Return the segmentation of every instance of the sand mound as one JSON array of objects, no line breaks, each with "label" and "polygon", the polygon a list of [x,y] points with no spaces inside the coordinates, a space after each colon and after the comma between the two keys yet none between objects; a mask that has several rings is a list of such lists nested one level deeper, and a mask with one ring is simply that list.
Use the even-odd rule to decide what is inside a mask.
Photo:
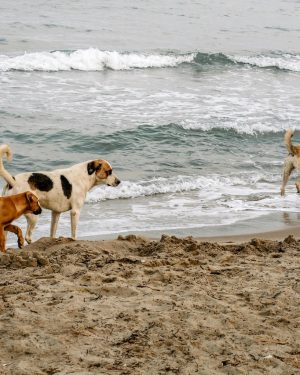
[{"label": "sand mound", "polygon": [[0,256],[0,341],[0,374],[148,374],[257,374],[288,375],[300,373],[299,299],[300,287],[299,276],[300,242],[290,237],[281,242],[255,239],[246,244],[224,246],[216,243],[200,242],[191,237],[183,239],[165,235],[157,242],[132,235],[112,241],[74,241],[62,238],[54,240],[43,238],[21,250],[11,250]]}]

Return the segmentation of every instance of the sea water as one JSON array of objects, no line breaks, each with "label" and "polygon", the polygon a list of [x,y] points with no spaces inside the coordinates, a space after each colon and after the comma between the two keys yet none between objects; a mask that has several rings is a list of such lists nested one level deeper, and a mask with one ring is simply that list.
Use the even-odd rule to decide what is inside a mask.
[{"label": "sea water", "polygon": [[[122,183],[116,188],[105,186],[96,187],[88,194],[80,219],[78,236],[113,236],[117,233],[135,232],[191,234],[199,236],[256,232],[283,228],[300,222],[300,201],[291,178],[285,199],[279,195],[283,161],[287,153],[283,143],[284,130],[290,127],[296,130],[295,143],[300,140],[300,2],[295,0],[249,1],[136,1],[14,1],[2,0],[0,4],[0,141],[10,145],[14,153],[13,163],[4,163],[12,175],[26,171],[43,171],[67,167],[85,160],[104,158],[110,162]],[[35,238],[49,234],[50,214],[45,209],[35,231]],[[60,220],[58,235],[70,235],[69,214],[65,213]]]}]

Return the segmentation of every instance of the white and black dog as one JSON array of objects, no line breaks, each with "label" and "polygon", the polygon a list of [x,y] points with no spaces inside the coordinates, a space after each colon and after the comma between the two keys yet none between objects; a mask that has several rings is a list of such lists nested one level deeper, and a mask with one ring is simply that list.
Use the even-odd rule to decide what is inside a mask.
[{"label": "white and black dog", "polygon": [[[12,160],[12,153],[9,145],[0,145],[0,175],[6,180],[7,184],[4,188],[3,195],[11,195],[29,191],[33,192],[38,198],[41,206],[52,211],[52,216],[50,234],[51,237],[55,237],[58,221],[61,213],[71,210],[71,234],[73,239],[76,239],[77,231],[77,226],[81,208],[83,206],[87,192],[96,185],[105,184],[111,186],[119,186],[120,180],[113,174],[111,165],[105,160],[92,160],[77,164],[65,169],[61,169],[47,172],[26,172],[13,176],[4,168],[2,160],[4,153],[8,160]],[[33,230],[39,217],[28,213],[27,216],[27,229],[25,239],[30,244]]]}]

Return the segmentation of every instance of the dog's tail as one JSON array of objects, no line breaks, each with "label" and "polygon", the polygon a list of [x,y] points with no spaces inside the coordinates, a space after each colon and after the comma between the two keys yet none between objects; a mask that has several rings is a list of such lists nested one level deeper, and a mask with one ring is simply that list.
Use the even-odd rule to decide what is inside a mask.
[{"label": "dog's tail", "polygon": [[12,159],[12,152],[9,146],[5,144],[4,145],[0,145],[0,176],[2,176],[6,181],[9,185],[13,187],[15,184],[16,183],[13,177],[8,173],[4,167],[3,162],[3,155],[5,155],[8,160],[11,161]]},{"label": "dog's tail", "polygon": [[293,155],[295,154],[295,148],[292,144],[292,138],[294,133],[292,129],[288,128],[290,129],[287,129],[285,134],[284,137],[284,142],[289,153]]}]

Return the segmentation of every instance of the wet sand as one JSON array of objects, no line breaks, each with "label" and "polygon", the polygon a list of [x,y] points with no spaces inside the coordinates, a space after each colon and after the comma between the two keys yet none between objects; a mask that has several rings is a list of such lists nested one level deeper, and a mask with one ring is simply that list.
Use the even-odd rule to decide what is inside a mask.
[{"label": "wet sand", "polygon": [[299,304],[300,282],[300,241],[291,236],[281,237],[280,241],[229,237],[214,239],[179,238],[165,235],[157,240],[129,235],[114,240],[78,241],[62,238],[54,240],[43,238],[21,250],[9,250],[6,255],[0,255],[0,374],[181,374],[250,374],[295,375],[300,372],[300,311]]}]

